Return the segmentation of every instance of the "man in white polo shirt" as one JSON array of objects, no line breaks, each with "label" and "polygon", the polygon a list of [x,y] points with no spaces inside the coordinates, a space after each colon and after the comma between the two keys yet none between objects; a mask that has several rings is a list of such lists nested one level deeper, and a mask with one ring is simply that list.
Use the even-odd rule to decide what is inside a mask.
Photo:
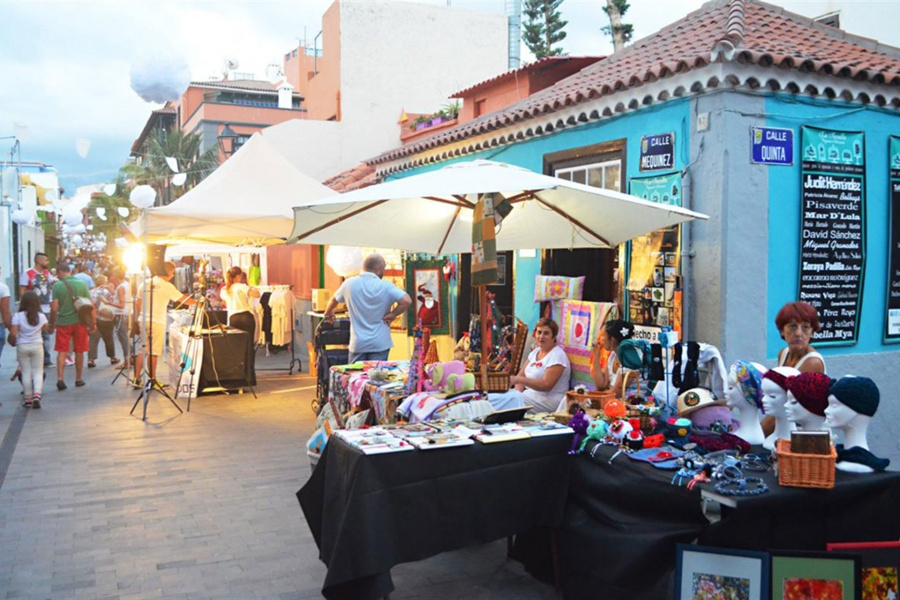
[{"label": "man in white polo shirt", "polygon": [[364,259],[362,273],[343,282],[334,295],[326,308],[324,316],[325,321],[330,323],[334,322],[334,311],[338,302],[347,302],[351,325],[349,348],[349,363],[367,360],[380,361],[387,360],[392,344],[389,324],[410,306],[412,300],[408,294],[393,284],[383,280],[386,266],[384,258],[378,254],[371,254]]},{"label": "man in white polo shirt", "polygon": [[135,314],[139,320],[142,331],[142,348],[135,358],[135,383],[139,384],[144,355],[149,350],[150,357],[149,364],[149,374],[151,379],[156,381],[157,364],[158,358],[164,351],[165,343],[168,306],[170,302],[191,305],[197,303],[187,294],[182,294],[171,282],[177,268],[174,263],[167,261],[165,265],[165,275],[158,275],[151,278],[147,290],[148,298],[147,302],[152,311],[143,311],[142,303],[146,284],[142,285],[135,301]]}]

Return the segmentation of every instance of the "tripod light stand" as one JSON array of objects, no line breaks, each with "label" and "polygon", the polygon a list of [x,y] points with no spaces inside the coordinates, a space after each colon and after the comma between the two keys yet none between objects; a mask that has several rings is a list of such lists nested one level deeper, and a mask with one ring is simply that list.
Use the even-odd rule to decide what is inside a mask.
[{"label": "tripod light stand", "polygon": [[[144,313],[150,316],[143,320],[147,337],[147,343],[145,347],[146,358],[141,373],[141,391],[130,412],[132,415],[139,402],[143,399],[143,415],[142,420],[146,421],[147,415],[147,408],[152,393],[155,392],[164,395],[183,415],[183,411],[178,404],[161,386],[150,373],[150,368],[153,362],[153,321],[152,323],[154,289],[156,276],[151,274],[149,289],[149,310]],[[144,294],[147,295],[147,284],[144,288]]]}]

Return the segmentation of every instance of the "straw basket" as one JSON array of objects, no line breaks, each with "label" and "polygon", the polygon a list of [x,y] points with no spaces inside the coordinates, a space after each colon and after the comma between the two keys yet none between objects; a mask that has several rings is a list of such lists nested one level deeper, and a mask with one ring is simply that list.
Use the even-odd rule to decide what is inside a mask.
[{"label": "straw basket", "polygon": [[589,408],[598,409],[602,409],[608,401],[615,400],[615,392],[612,390],[606,390],[600,391],[592,390],[583,394],[573,391],[566,391],[567,407],[571,407],[575,403],[585,409]]},{"label": "straw basket", "polygon": [[776,444],[778,477],[779,486],[830,489],[834,487],[835,473],[835,466],[837,455],[835,448],[831,445],[830,454],[824,455],[791,453],[789,440],[779,439]]},{"label": "straw basket", "polygon": [[[489,392],[505,392],[509,390],[510,386],[510,376],[517,373],[519,368],[528,336],[528,329],[524,322],[516,318],[517,323],[513,346],[510,355],[509,368],[504,371],[487,372],[487,375],[481,383],[481,390]],[[476,379],[481,379],[480,373],[476,372]]]}]

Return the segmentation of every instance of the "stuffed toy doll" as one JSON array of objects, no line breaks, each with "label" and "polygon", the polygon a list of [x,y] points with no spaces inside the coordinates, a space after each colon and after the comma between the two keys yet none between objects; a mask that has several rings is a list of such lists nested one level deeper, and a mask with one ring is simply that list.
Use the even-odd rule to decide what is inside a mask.
[{"label": "stuffed toy doll", "polygon": [[609,429],[607,423],[601,419],[595,419],[590,422],[587,429],[587,435],[581,443],[578,452],[580,453],[584,452],[587,442],[592,439],[601,442],[609,435]]},{"label": "stuffed toy doll", "polygon": [[475,377],[474,373],[467,373],[460,374],[452,373],[446,377],[446,386],[444,387],[444,391],[449,394],[455,394],[474,390],[476,386]]},{"label": "stuffed toy doll", "polygon": [[579,411],[571,417],[569,425],[575,432],[571,446],[568,453],[571,455],[575,454],[580,447],[581,440],[588,430],[589,421],[584,412]]},{"label": "stuffed toy doll", "polygon": [[424,390],[429,392],[440,391],[444,391],[447,386],[449,375],[466,375],[466,369],[465,364],[461,361],[455,360],[444,363],[438,362],[429,364],[425,366],[426,378],[424,385]]},{"label": "stuffed toy doll", "polygon": [[628,435],[634,429],[629,422],[625,420],[619,419],[612,423],[609,428],[610,436],[620,444],[623,444]]}]

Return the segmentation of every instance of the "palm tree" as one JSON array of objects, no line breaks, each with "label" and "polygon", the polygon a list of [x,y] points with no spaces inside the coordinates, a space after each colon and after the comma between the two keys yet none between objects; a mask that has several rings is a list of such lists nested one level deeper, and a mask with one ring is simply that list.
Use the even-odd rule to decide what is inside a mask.
[{"label": "palm tree", "polygon": [[[178,129],[174,129],[167,131],[162,131],[159,136],[150,136],[142,148],[146,160],[147,182],[157,190],[160,203],[167,204],[176,199],[195,186],[218,167],[218,148],[214,146],[201,153],[201,136],[191,133],[185,133]],[[170,182],[174,173],[167,164],[166,157],[173,158],[177,161],[178,172],[186,174],[186,180],[183,186],[175,186]]]}]

